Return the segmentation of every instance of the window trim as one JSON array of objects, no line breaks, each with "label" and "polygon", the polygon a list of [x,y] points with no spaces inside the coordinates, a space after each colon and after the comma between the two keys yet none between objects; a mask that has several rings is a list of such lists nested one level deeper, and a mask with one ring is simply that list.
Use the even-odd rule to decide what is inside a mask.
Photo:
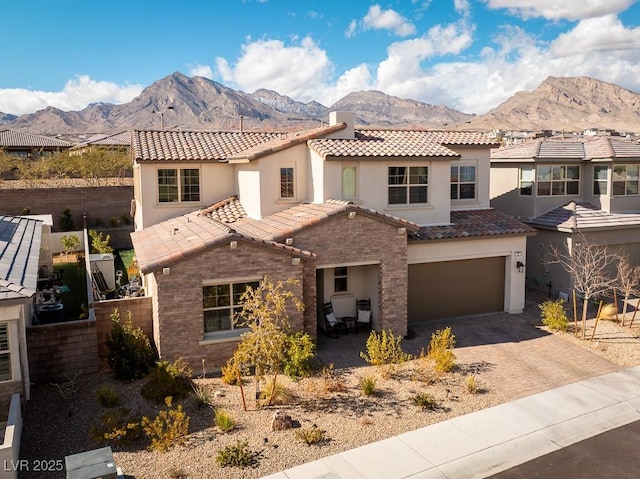
[{"label": "window trim", "polygon": [[[454,182],[452,179],[452,173],[450,179],[450,187],[457,185],[457,198],[450,197],[451,201],[459,202],[470,201],[476,201],[478,198],[478,169],[476,164],[472,164],[470,163],[466,164],[461,162],[461,163],[452,164],[450,168],[451,172],[455,167],[457,170],[457,176],[458,180]],[[474,181],[460,181],[460,168],[473,168],[473,173]],[[469,185],[472,184],[474,193],[473,197],[467,198],[460,198],[460,187],[463,185]]]},{"label": "window trim", "polygon": [[[609,192],[608,193],[609,179],[609,165],[598,164],[593,166],[592,173],[592,196],[608,196]],[[596,168],[604,168],[606,172],[606,175],[604,179],[600,179],[596,178]],[[604,194],[602,191],[596,192],[596,183],[604,183]]]},{"label": "window trim", "polygon": [[[357,165],[343,165],[341,171],[341,195],[343,200],[348,201],[353,201],[359,199],[358,190],[358,169]],[[354,190],[352,195],[348,195],[345,188],[345,170],[353,170],[353,190]]]},{"label": "window trim", "polygon": [[[535,169],[533,165],[521,165],[519,168],[519,195],[522,196],[532,197],[533,195],[535,180]],[[523,172],[527,170],[530,174],[530,180],[523,180]],[[527,183],[530,186],[522,186]],[[525,192],[528,188],[529,193],[525,193]]]},{"label": "window trim", "polygon": [[[262,281],[262,277],[246,278],[234,280],[223,280],[202,282],[202,327],[203,337],[205,341],[209,340],[224,339],[232,340],[236,339],[244,332],[250,329],[246,327],[235,327],[234,315],[237,314],[233,311],[242,305],[240,303],[236,304],[233,302],[234,298],[234,294],[233,289],[234,285],[244,284],[245,286],[250,283],[257,283],[258,288]],[[205,287],[222,286],[224,285],[229,286],[229,305],[212,307],[205,307]],[[216,331],[207,331],[205,322],[206,320],[205,316],[207,311],[223,311],[226,310],[230,311],[230,319],[231,329],[223,329]]]},{"label": "window trim", "polygon": [[[430,204],[429,199],[430,188],[429,187],[429,164],[423,164],[421,165],[395,165],[387,167],[387,206],[390,207],[424,206]],[[411,202],[411,188],[423,187],[425,190],[426,202]],[[396,189],[404,188],[406,192],[404,202],[390,202],[390,193],[392,188]],[[400,168],[406,168],[403,177],[403,183],[391,183],[390,180],[392,177],[392,169],[397,169]],[[411,180],[413,176],[421,176],[418,174],[412,174],[412,169],[416,169],[419,168],[425,168],[425,183],[412,183]],[[393,177],[398,177],[394,173]]]},{"label": "window trim", "polygon": [[12,344],[11,322],[5,321],[0,323],[0,328],[6,328],[6,341],[7,349],[0,349],[0,356],[6,356],[8,359],[8,367],[9,379],[0,379],[0,384],[6,382],[10,382],[14,380],[15,375],[13,370],[14,368],[12,353],[13,349]]},{"label": "window trim", "polygon": [[[202,198],[201,191],[202,181],[201,168],[189,168],[174,167],[170,168],[156,168],[156,200],[158,205],[171,205],[188,203],[191,204],[195,204],[200,203]],[[169,188],[175,186],[173,185],[160,185],[161,176],[160,178],[161,172],[167,172],[171,171],[175,172],[175,185],[176,200],[162,201],[161,186]],[[186,171],[197,172],[197,199],[191,200],[185,200],[184,197],[188,195],[185,192],[185,188],[189,186],[192,187],[195,185],[187,185],[185,184],[183,172],[188,172]],[[188,194],[192,195],[195,193],[190,193]]]},{"label": "window trim", "polygon": [[[333,292],[337,294],[342,293],[349,293],[349,288],[350,284],[349,277],[349,267],[345,266],[338,266],[333,268]],[[344,289],[337,289],[337,281],[343,281],[344,279],[345,287]],[[340,272],[337,270],[341,270],[344,269],[344,274],[337,274]]]},{"label": "window trim", "polygon": [[[278,180],[279,184],[278,195],[278,199],[285,202],[292,201],[296,201],[297,196],[297,192],[296,169],[294,163],[283,163],[278,166]],[[291,171],[291,177],[290,182],[291,190],[291,196],[283,196],[283,187],[288,186],[288,182],[284,181],[283,174],[283,170],[290,169]]]},{"label": "window trim", "polygon": [[[580,196],[580,184],[582,173],[581,165],[577,164],[564,164],[566,163],[558,164],[552,164],[546,163],[544,164],[536,164],[535,173],[534,177],[536,186],[535,189],[536,193],[536,197],[549,197],[572,196]],[[544,181],[539,179],[540,167],[550,167],[550,179]],[[578,168],[578,176],[576,179],[572,178],[567,178],[566,173],[566,168],[573,167]],[[554,179],[553,175],[554,173],[554,168],[564,168],[564,177],[561,179]],[[549,194],[540,194],[540,183],[549,183]],[[564,184],[564,190],[562,194],[554,194],[554,184]],[[575,193],[568,193],[567,190],[568,190],[567,185],[576,183],[578,187],[578,191]]]},{"label": "window trim", "polygon": [[[637,163],[616,163],[612,165],[611,184],[611,196],[616,198],[635,197],[640,196],[640,173],[637,179],[629,180],[627,176],[627,168],[631,166],[637,167],[640,171],[640,165]],[[614,180],[615,170],[616,167],[621,167],[621,166],[625,168],[624,188],[625,194],[615,194],[614,183],[621,183],[620,179],[619,181]],[[637,188],[637,193],[627,194],[628,188],[627,184],[630,182],[638,183]]]}]

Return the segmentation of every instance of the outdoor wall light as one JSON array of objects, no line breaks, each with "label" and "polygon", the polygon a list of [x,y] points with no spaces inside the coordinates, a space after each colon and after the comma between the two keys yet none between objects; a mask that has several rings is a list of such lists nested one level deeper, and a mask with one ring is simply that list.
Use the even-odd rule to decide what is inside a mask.
[{"label": "outdoor wall light", "polygon": [[404,235],[406,232],[406,228],[402,227],[401,227],[397,229],[397,233],[400,235]]},{"label": "outdoor wall light", "polygon": [[525,264],[520,261],[517,261],[516,266],[519,272],[522,273],[524,272]]},{"label": "outdoor wall light", "polygon": [[170,271],[171,271],[169,267],[164,267],[162,270],[162,274],[165,275],[170,275]]},{"label": "outdoor wall light", "polygon": [[356,216],[356,212],[354,211],[350,211],[348,214],[348,218],[350,219],[354,219]]},{"label": "outdoor wall light", "polygon": [[298,257],[293,257],[292,260],[292,265],[299,265],[300,263],[300,258]]},{"label": "outdoor wall light", "polygon": [[288,246],[292,246],[293,244],[293,238],[286,238],[285,243]]},{"label": "outdoor wall light", "polygon": [[237,241],[231,241],[230,244],[230,249],[236,249],[237,247]]}]

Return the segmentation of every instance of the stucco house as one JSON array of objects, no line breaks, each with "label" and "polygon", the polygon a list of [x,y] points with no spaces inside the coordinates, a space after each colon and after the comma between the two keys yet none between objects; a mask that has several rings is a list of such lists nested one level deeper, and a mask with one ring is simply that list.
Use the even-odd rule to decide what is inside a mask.
[{"label": "stucco house", "polygon": [[524,274],[517,265],[525,263],[526,240],[536,230],[489,206],[490,148],[498,146],[481,133],[464,131],[397,130],[355,129],[353,112],[332,112],[328,126],[294,133],[140,131],[132,132],[132,154],[134,165],[134,231],[132,239],[147,295],[154,299],[154,339],[162,357],[182,357],[197,367],[204,358],[211,367],[221,366],[234,350],[242,329],[231,320],[245,286],[257,284],[266,274],[271,280],[299,279],[295,292],[305,302],[305,312],[290,311],[291,325],[315,337],[323,324],[322,304],[331,301],[338,316],[355,315],[356,299],[371,299],[373,329],[391,329],[395,334],[406,335],[411,322],[492,311],[522,312],[524,305]]},{"label": "stucco house", "polygon": [[596,245],[607,245],[612,249],[626,252],[635,264],[640,264],[640,143],[617,137],[590,137],[572,139],[546,138],[494,150],[491,154],[491,205],[537,229],[539,233],[527,242],[527,286],[551,293],[555,297],[559,292],[568,293],[572,290],[571,278],[558,264],[552,264],[551,248],[568,251],[583,240]]},{"label": "stucco house", "polygon": [[50,157],[59,152],[70,149],[74,143],[57,138],[53,138],[20,131],[5,129],[7,130],[0,130],[0,150],[3,150],[9,154],[23,158],[33,158]]}]

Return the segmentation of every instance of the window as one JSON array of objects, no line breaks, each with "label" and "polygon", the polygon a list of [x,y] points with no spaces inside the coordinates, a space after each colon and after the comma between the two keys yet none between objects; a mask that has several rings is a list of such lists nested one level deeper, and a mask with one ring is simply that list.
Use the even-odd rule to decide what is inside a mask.
[{"label": "window", "polygon": [[351,166],[347,167],[342,167],[342,200],[353,200],[357,199],[357,171],[355,166]]},{"label": "window", "polygon": [[280,170],[280,199],[290,199],[295,197],[294,184],[294,167],[281,167]]},{"label": "window", "polygon": [[527,196],[532,196],[533,182],[533,167],[530,165],[520,167],[520,195]]},{"label": "window", "polygon": [[348,267],[338,267],[334,269],[334,292],[348,292]]},{"label": "window", "polygon": [[399,204],[410,204],[427,203],[428,166],[421,166],[417,167],[388,167],[388,202],[390,205]]},{"label": "window", "polygon": [[12,380],[12,372],[11,359],[10,342],[8,326],[8,323],[0,323],[0,381],[8,381]]},{"label": "window", "polygon": [[607,195],[608,166],[598,165],[594,166],[593,177],[593,195]]},{"label": "window", "polygon": [[259,286],[259,281],[248,282],[228,283],[213,285],[204,285],[203,287],[204,333],[215,333],[240,329],[244,328],[242,321],[237,315],[242,309],[241,297],[248,287],[255,289]]},{"label": "window", "polygon": [[579,179],[580,167],[577,165],[539,165],[536,167],[537,173],[537,196],[577,195],[579,191]]},{"label": "window", "polygon": [[640,165],[626,165],[618,164],[613,166],[612,185],[612,192],[614,196],[639,195],[639,181]]},{"label": "window", "polygon": [[158,169],[158,199],[160,203],[183,202],[195,202],[200,201],[199,176],[199,169]]},{"label": "window", "polygon": [[476,166],[459,166],[451,166],[451,200],[470,199],[476,199]]}]

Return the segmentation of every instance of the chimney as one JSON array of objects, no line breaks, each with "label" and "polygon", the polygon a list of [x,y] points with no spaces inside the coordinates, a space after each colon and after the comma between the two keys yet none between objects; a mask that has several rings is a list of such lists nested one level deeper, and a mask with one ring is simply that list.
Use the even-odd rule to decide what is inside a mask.
[{"label": "chimney", "polygon": [[243,133],[243,115],[240,115],[239,117],[240,133]]},{"label": "chimney", "polygon": [[330,136],[331,138],[350,139],[356,138],[355,137],[354,129],[355,115],[353,112],[346,112],[334,111],[329,113],[329,125],[334,125],[342,123],[346,123],[346,128],[335,133]]}]

